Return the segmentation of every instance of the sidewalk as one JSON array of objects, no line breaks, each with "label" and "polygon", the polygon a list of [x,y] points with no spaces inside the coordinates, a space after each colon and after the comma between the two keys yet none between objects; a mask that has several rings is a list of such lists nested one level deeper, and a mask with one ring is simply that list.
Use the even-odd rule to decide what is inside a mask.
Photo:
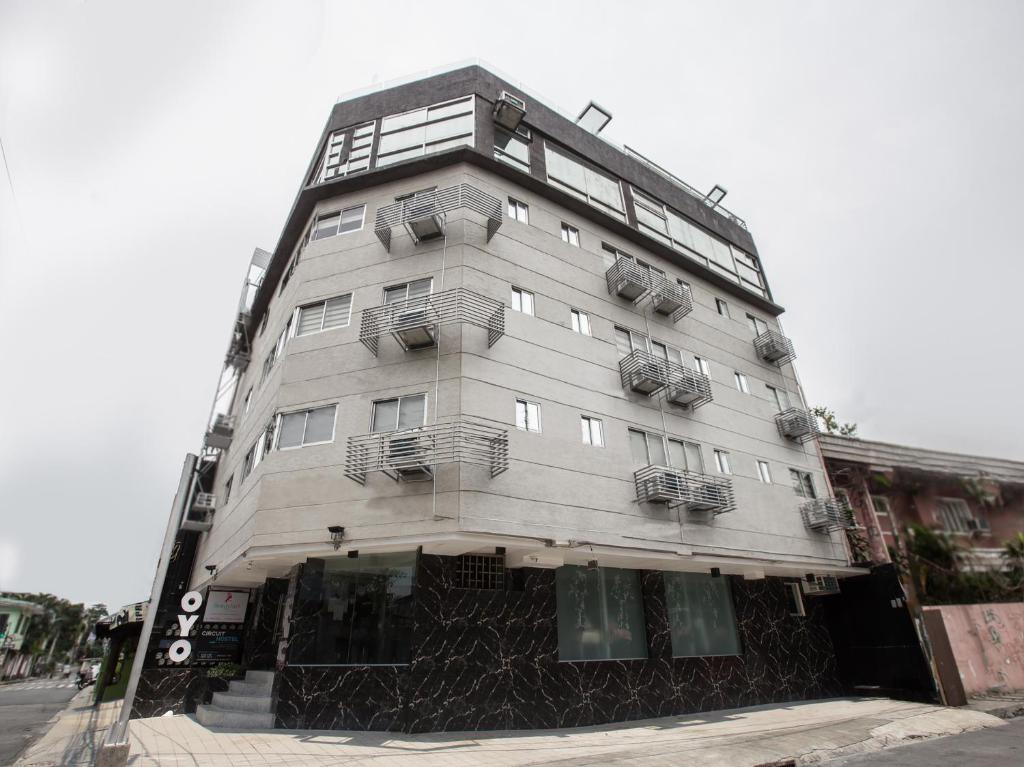
[{"label": "sidewalk", "polygon": [[[132,721],[130,767],[177,765],[231,767],[330,765],[388,767],[514,767],[557,763],[561,767],[610,764],[667,767],[693,762],[706,767],[747,767],[794,757],[801,764],[812,764],[842,755],[872,752],[910,741],[1005,725],[1004,721],[983,712],[879,699],[838,699],[777,706],[765,706],[625,724],[562,730],[408,735],[404,734],[277,730],[247,732],[206,729],[189,716],[170,716]],[[18,767],[91,765],[103,732],[119,711],[116,703],[94,709],[78,695],[56,724],[18,763]]]}]

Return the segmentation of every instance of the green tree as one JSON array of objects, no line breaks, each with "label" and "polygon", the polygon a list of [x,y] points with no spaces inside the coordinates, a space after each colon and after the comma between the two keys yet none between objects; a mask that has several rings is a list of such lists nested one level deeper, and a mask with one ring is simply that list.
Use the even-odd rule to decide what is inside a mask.
[{"label": "green tree", "polygon": [[857,423],[847,423],[839,424],[835,415],[834,411],[825,406],[815,406],[810,412],[820,420],[828,434],[838,434],[842,436],[857,437]]}]

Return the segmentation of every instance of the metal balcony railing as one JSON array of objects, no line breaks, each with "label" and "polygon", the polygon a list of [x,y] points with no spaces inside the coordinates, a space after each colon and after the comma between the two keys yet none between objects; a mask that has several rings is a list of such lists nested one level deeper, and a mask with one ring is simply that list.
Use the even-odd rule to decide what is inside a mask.
[{"label": "metal balcony railing", "polygon": [[799,507],[805,526],[811,530],[822,531],[838,530],[847,527],[849,523],[849,517],[842,502],[834,498],[811,499],[803,503]]},{"label": "metal balcony railing", "polygon": [[686,407],[695,408],[712,400],[710,380],[707,376],[673,361],[664,358],[638,348],[620,360],[620,379],[623,387],[650,396],[664,389],[668,400],[672,403]]},{"label": "metal balcony railing", "polygon": [[503,336],[505,327],[505,305],[500,301],[480,295],[461,287],[430,295],[364,310],[362,314],[359,339],[376,357],[379,350],[379,339],[386,334],[391,334],[405,350],[434,346],[436,342],[437,328],[442,325],[467,324],[483,328],[487,331],[488,347],[492,346]]},{"label": "metal balcony railing", "polygon": [[709,511],[716,515],[734,510],[735,506],[732,484],[729,479],[671,467],[650,465],[639,470],[634,473],[637,498],[639,502],[667,503],[670,508],[682,507],[689,511]]},{"label": "metal balcony railing", "polygon": [[250,361],[250,344],[248,336],[247,325],[249,314],[239,313],[236,318],[234,327],[226,358],[226,364],[242,373],[246,369]]},{"label": "metal balcony railing", "polygon": [[817,419],[811,412],[799,408],[791,407],[777,414],[775,418],[779,433],[785,438],[802,443],[817,438],[820,431]]},{"label": "metal balcony railing", "polygon": [[378,209],[374,227],[375,233],[386,249],[390,251],[392,231],[395,227],[405,227],[415,242],[443,232],[445,215],[450,211],[463,208],[485,216],[488,242],[503,223],[503,208],[499,200],[469,184],[460,184],[448,188],[421,193]]},{"label": "metal balcony railing", "polygon": [[693,308],[692,294],[689,288],[677,282],[672,281],[666,276],[658,272],[650,272],[650,279],[653,309],[657,312],[671,317],[673,323],[677,322],[683,317],[691,312]]},{"label": "metal balcony railing", "polygon": [[650,290],[650,271],[641,267],[632,260],[624,258],[618,258],[614,264],[606,271],[606,280],[608,288],[608,292],[634,302],[638,300]]},{"label": "metal balcony railing", "polygon": [[436,465],[455,463],[480,466],[488,469],[492,478],[506,471],[509,465],[508,435],[506,429],[462,419],[398,431],[349,436],[344,475],[361,484],[365,484],[367,473],[380,472],[396,481],[432,479]]},{"label": "metal balcony railing", "polygon": [[773,330],[768,330],[758,335],[754,340],[755,351],[761,359],[780,366],[795,359],[795,351],[791,340],[777,331]]}]

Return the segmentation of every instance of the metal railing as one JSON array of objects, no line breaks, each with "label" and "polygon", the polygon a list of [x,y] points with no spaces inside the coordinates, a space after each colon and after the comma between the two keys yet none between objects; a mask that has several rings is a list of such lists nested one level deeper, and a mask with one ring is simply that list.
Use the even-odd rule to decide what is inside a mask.
[{"label": "metal railing", "polygon": [[204,442],[206,447],[217,449],[227,449],[230,445],[234,435],[235,417],[224,414],[217,414],[214,419],[213,423],[207,432]]},{"label": "metal railing", "polygon": [[671,182],[685,192],[695,198],[744,229],[748,229],[745,221],[721,205],[714,205],[708,200],[707,196],[680,179],[664,168],[627,145],[623,145],[623,150],[632,157],[648,167]]},{"label": "metal railing", "polygon": [[487,331],[488,347],[492,346],[504,335],[505,323],[505,305],[500,301],[473,292],[465,288],[459,287],[433,294],[368,309],[362,312],[359,339],[376,357],[379,350],[379,338],[386,334],[392,334],[404,348],[408,348],[401,335],[415,330],[426,329],[431,332],[440,325],[467,324],[483,328]]},{"label": "metal railing", "polygon": [[800,505],[799,509],[805,525],[809,529],[819,531],[829,531],[843,529],[850,525],[848,516],[842,502],[833,498],[820,498],[806,501]]},{"label": "metal railing", "polygon": [[492,478],[506,471],[509,466],[508,434],[505,429],[464,419],[460,419],[410,429],[351,436],[348,441],[344,475],[361,484],[365,484],[367,473],[380,472],[397,481],[410,478],[429,479],[437,465],[456,463],[479,466],[488,469]]},{"label": "metal railing", "polygon": [[667,503],[670,508],[682,507],[689,511],[709,511],[716,515],[734,510],[735,504],[732,484],[729,479],[686,470],[663,466],[650,465],[635,472],[634,477],[638,502]]},{"label": "metal railing", "polygon": [[663,358],[645,350],[637,349],[621,359],[619,364],[621,385],[625,388],[651,396],[664,389],[668,400],[675,404],[695,408],[712,401],[711,380],[705,375],[674,361]]},{"label": "metal railing", "polygon": [[606,272],[606,281],[609,294],[614,294],[636,303],[646,296],[650,295],[654,309],[660,313],[671,316],[672,322],[677,322],[693,309],[692,297],[688,288],[671,280],[663,273],[643,267],[630,259],[620,257]]},{"label": "metal railing", "polygon": [[820,432],[817,418],[811,412],[798,408],[792,407],[778,413],[775,418],[779,433],[785,438],[802,443],[817,438]]},{"label": "metal railing", "polygon": [[390,252],[392,229],[434,217],[444,218],[447,212],[462,208],[478,213],[486,218],[487,240],[491,239],[503,223],[503,207],[499,200],[469,184],[464,183],[443,189],[420,193],[377,210],[374,228],[375,233],[386,249]]},{"label": "metal railing", "polygon": [[780,366],[795,359],[795,350],[791,340],[776,330],[768,330],[755,337],[754,344],[756,352],[761,359]]}]

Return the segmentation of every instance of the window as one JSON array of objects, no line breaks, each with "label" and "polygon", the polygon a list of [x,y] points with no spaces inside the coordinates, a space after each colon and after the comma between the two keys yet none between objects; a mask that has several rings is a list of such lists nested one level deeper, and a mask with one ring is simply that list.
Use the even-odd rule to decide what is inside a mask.
[{"label": "window", "polygon": [[749,394],[750,392],[747,377],[743,374],[739,372],[734,372],[734,377],[737,389],[743,393]]},{"label": "window", "polygon": [[530,134],[528,129],[521,127],[513,133],[495,125],[495,146],[494,157],[524,172],[529,172],[530,168],[529,146]]},{"label": "window", "polygon": [[556,569],[556,602],[559,656],[560,661],[578,661],[620,659],[642,659],[648,657],[643,606],[637,571],[617,568],[590,568],[567,565]]},{"label": "window", "polygon": [[509,196],[508,201],[508,216],[512,219],[521,223],[528,224],[529,220],[528,205]]},{"label": "window", "polygon": [[694,224],[660,202],[633,188],[634,209],[640,230],[668,244],[749,290],[763,296],[767,295],[757,259]]},{"label": "window", "polygon": [[558,150],[546,143],[545,152],[548,182],[622,220],[625,220],[624,205],[620,186],[618,180],[587,165],[565,152]]},{"label": "window", "polygon": [[455,566],[455,588],[470,589],[493,590],[501,591],[505,590],[506,576],[505,559],[504,555],[491,555],[468,554],[457,556]]},{"label": "window", "polygon": [[891,511],[889,499],[887,496],[877,495],[871,495],[870,499],[876,515],[882,515],[889,516]]},{"label": "window", "polygon": [[973,520],[973,516],[967,503],[963,499],[951,498],[940,498],[937,502],[937,518],[942,524],[945,531],[953,533],[963,533],[971,531],[969,522]]},{"label": "window", "polygon": [[769,397],[776,407],[779,412],[788,409],[789,405],[788,394],[784,391],[770,385],[766,385],[769,395]]},{"label": "window", "polygon": [[376,165],[379,167],[464,145],[472,145],[474,140],[474,97],[471,96],[383,118]]},{"label": "window", "polygon": [[229,476],[225,483],[224,488],[224,502],[225,504],[229,501],[232,489],[234,476]]},{"label": "window", "polygon": [[675,439],[667,439],[661,435],[634,429],[628,429],[632,457],[635,465],[646,465],[669,466],[682,470],[703,472],[703,463],[699,445]]},{"label": "window", "polygon": [[789,614],[793,616],[805,616],[806,614],[802,596],[801,584],[797,582],[785,582],[788,610]]},{"label": "window", "polygon": [[520,399],[515,399],[515,406],[516,428],[537,433],[541,432],[540,409],[540,404]]},{"label": "window", "polygon": [[[318,177],[320,182],[333,178],[368,169],[375,130],[375,120],[364,124],[335,131],[329,137]],[[346,145],[351,147],[346,154]]]},{"label": "window", "polygon": [[795,493],[801,497],[808,499],[816,499],[816,495],[812,475],[808,472],[794,469],[790,469],[790,477]]},{"label": "window", "polygon": [[425,424],[426,412],[426,394],[416,394],[391,399],[375,401],[372,409],[371,432],[383,432],[398,431],[420,427]]},{"label": "window", "polygon": [[272,347],[265,358],[261,374],[261,384],[265,382],[277,360],[282,356],[292,325],[292,319],[290,316],[285,327],[280,334],[273,348]]},{"label": "window", "polygon": [[771,476],[769,462],[762,460],[757,460],[757,464],[758,474],[760,481],[766,484],[772,484],[772,480]]},{"label": "window", "polygon": [[710,378],[711,374],[710,364],[708,360],[695,355],[694,360],[695,368],[697,371]]},{"label": "window", "polygon": [[410,662],[414,612],[415,552],[381,554],[360,553],[359,558],[335,557],[325,559],[309,558],[303,567],[298,585],[310,610],[295,620],[294,634],[289,648],[291,664],[346,665],[401,664]]},{"label": "window", "polygon": [[365,205],[359,205],[337,212],[319,215],[313,225],[311,239],[316,240],[361,230],[363,225]]},{"label": "window", "polygon": [[580,247],[579,231],[577,228],[562,221],[561,226],[561,237],[563,241],[573,246]]},{"label": "window", "polygon": [[620,359],[637,350],[648,352],[650,351],[650,345],[646,336],[640,333],[622,327],[616,326],[614,330],[615,334],[616,346]]},{"label": "window", "polygon": [[287,449],[316,444],[332,442],[334,437],[336,406],[332,405],[323,407],[279,415],[277,449]]},{"label": "window", "polygon": [[731,468],[728,452],[715,449],[714,454],[716,468],[719,473],[726,474],[731,474]]},{"label": "window", "polygon": [[249,413],[251,404],[253,391],[253,387],[250,387],[247,392],[244,399],[243,410],[243,416]]},{"label": "window", "polygon": [[418,298],[423,298],[431,294],[432,290],[432,278],[425,278],[419,280],[389,287],[384,290],[384,305],[390,305],[411,300]]},{"label": "window", "polygon": [[592,336],[589,316],[587,313],[573,308],[570,313],[571,315],[571,322],[573,331],[587,336]]},{"label": "window", "polygon": [[521,312],[525,314],[534,315],[534,296],[531,292],[512,286],[512,309]]},{"label": "window", "polygon": [[730,314],[727,302],[722,299],[716,298],[715,301],[718,314],[727,318],[730,318]]},{"label": "window", "polygon": [[240,479],[244,480],[258,465],[262,459],[264,452],[264,447],[266,432],[264,431],[259,436],[244,456]]},{"label": "window", "polygon": [[673,657],[697,657],[731,655],[739,655],[741,651],[729,581],[725,576],[715,578],[708,574],[697,573],[663,572],[667,612],[671,636]]},{"label": "window", "polygon": [[300,336],[315,333],[326,330],[348,326],[350,321],[352,294],[346,294],[341,296],[300,307],[298,311],[298,318],[296,335]]},{"label": "window", "polygon": [[768,330],[768,326],[766,322],[755,316],[748,313],[746,316],[748,325],[755,336],[760,335]]},{"label": "window", "polygon": [[604,446],[603,431],[603,425],[601,420],[586,416],[581,416],[581,420],[582,438],[583,444],[600,447]]}]

